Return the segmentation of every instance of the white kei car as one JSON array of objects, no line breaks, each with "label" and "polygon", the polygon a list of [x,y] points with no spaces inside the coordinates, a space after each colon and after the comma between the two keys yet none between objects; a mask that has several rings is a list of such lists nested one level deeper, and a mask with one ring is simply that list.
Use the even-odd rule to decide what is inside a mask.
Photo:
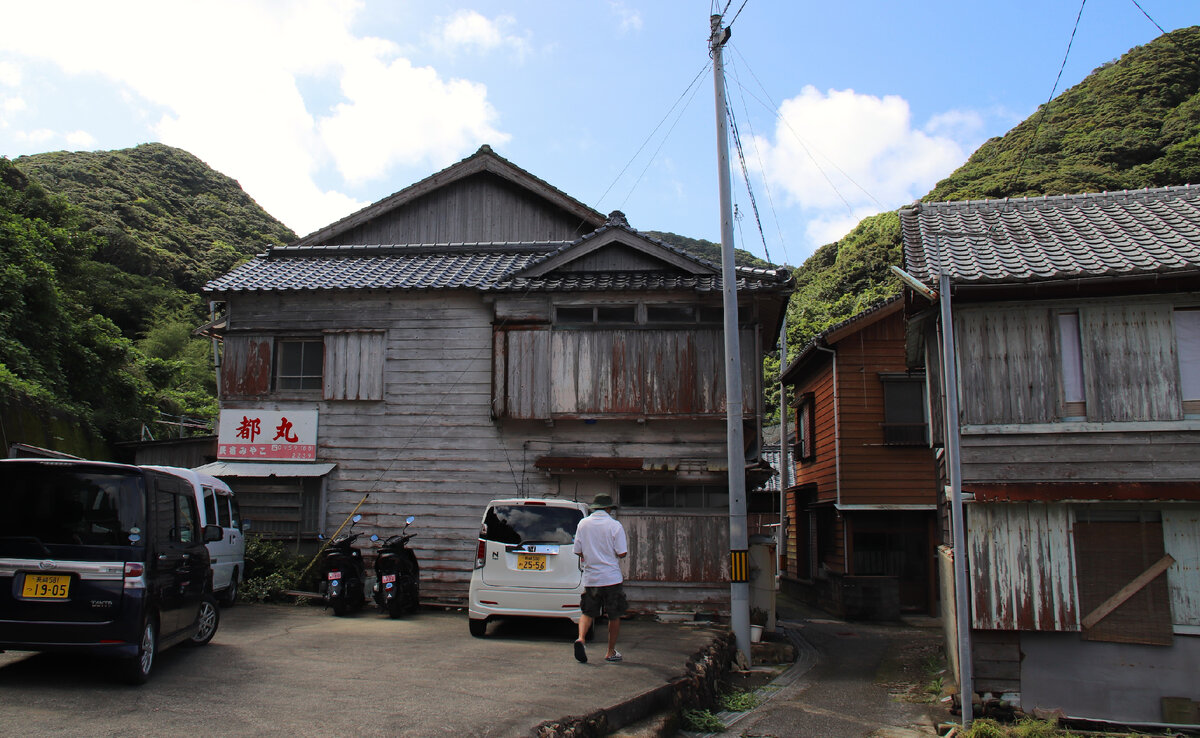
[{"label": "white kei car", "polygon": [[469,592],[469,632],[476,637],[484,637],[489,620],[499,617],[567,618],[576,623],[581,619],[580,596],[583,590],[580,560],[572,551],[577,524],[590,513],[586,503],[554,498],[515,498],[494,500],[488,504],[481,526]]}]

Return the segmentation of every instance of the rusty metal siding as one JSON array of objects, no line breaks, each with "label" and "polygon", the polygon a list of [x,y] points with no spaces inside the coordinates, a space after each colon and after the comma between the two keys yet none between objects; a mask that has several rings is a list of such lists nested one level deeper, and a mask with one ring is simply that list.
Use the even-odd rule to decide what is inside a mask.
[{"label": "rusty metal siding", "polygon": [[333,331],[324,333],[324,400],[381,400],[383,396],[384,333],[379,331]]},{"label": "rusty metal siding", "polygon": [[679,582],[729,582],[727,558],[728,544],[728,517],[721,515],[672,513],[634,512],[625,509],[619,517],[626,530],[629,547],[628,579],[634,581]]},{"label": "rusty metal siding", "polygon": [[1162,522],[1165,551],[1176,560],[1167,571],[1173,622],[1176,626],[1200,628],[1200,507],[1165,507],[1162,511]]},{"label": "rusty metal siding", "polygon": [[1168,304],[1089,305],[1080,309],[1080,324],[1089,421],[1182,420],[1176,351],[1172,325],[1172,306]]},{"label": "rusty metal siding", "polygon": [[968,510],[969,574],[972,586],[972,627],[987,630],[1079,631],[1079,624],[1070,509],[1065,505],[1043,504],[970,504]]},{"label": "rusty metal siding", "polygon": [[261,395],[270,391],[271,383],[271,362],[273,350],[273,338],[269,336],[246,336],[233,335],[225,337],[220,378],[221,382],[220,393],[222,398],[243,397]]},{"label": "rusty metal siding", "polygon": [[[552,331],[522,328],[508,330],[494,342],[493,370],[504,373],[496,381],[497,390],[504,388],[504,397],[495,397],[494,406],[510,418],[529,419],[570,416],[616,415],[719,415],[725,412],[723,341],[719,329],[636,329]],[[742,331],[743,402],[747,413],[754,413],[760,405],[755,391],[758,386],[757,352],[753,331]]]}]

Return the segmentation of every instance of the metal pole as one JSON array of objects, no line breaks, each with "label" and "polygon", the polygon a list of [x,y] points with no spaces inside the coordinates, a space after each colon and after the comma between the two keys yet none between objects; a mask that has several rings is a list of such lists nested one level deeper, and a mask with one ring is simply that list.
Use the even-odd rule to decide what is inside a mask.
[{"label": "metal pole", "polygon": [[728,489],[729,493],[729,530],[731,557],[731,626],[737,646],[747,665],[752,664],[749,617],[748,538],[746,514],[745,465],[741,363],[738,329],[731,187],[728,160],[728,129],[722,56],[722,48],[729,36],[728,30],[723,28],[721,15],[712,15],[710,19],[711,32],[710,45],[713,59],[718,151],[718,175],[721,213],[722,277],[726,387]]},{"label": "metal pole", "polygon": [[776,564],[777,569],[776,580],[776,590],[780,589],[782,572],[778,565],[786,550],[787,529],[786,524],[786,491],[788,487],[790,467],[788,449],[788,405],[782,375],[787,366],[787,320],[786,315],[787,303],[785,302],[779,342],[780,361],[779,370],[780,453],[779,526],[777,539]]},{"label": "metal pole", "polygon": [[969,727],[973,717],[973,672],[971,650],[968,582],[966,572],[966,543],[961,478],[959,431],[958,382],[955,341],[953,324],[949,274],[942,270],[939,278],[940,312],[942,327],[942,363],[945,380],[946,458],[952,496],[952,520],[956,621],[959,672],[958,677],[963,727]]}]

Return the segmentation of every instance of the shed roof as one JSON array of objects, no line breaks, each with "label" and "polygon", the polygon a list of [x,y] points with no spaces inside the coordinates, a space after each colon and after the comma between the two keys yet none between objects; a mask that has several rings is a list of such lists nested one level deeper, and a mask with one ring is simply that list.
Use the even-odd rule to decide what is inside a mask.
[{"label": "shed roof", "polygon": [[941,270],[947,271],[954,285],[997,285],[1085,279],[1114,279],[1200,272],[1200,186],[1187,185],[1152,189],[1015,199],[922,203],[900,210],[906,270],[926,284],[935,285]]}]

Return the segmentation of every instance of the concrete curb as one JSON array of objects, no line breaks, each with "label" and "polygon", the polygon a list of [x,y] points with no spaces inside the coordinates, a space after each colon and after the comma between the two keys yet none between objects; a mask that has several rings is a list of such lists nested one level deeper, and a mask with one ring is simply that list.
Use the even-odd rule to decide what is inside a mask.
[{"label": "concrete curb", "polygon": [[[543,723],[534,728],[532,734],[538,738],[599,738],[652,717],[657,725],[661,713],[670,713],[662,718],[669,718],[688,705],[709,704],[716,697],[720,684],[726,677],[736,649],[733,634],[729,632],[716,633],[711,642],[691,657],[685,668],[685,673],[663,685],[606,708],[596,710],[583,716],[571,716]],[[666,729],[668,720],[664,720],[662,730]],[[662,735],[662,733],[645,733],[645,735]]]}]

